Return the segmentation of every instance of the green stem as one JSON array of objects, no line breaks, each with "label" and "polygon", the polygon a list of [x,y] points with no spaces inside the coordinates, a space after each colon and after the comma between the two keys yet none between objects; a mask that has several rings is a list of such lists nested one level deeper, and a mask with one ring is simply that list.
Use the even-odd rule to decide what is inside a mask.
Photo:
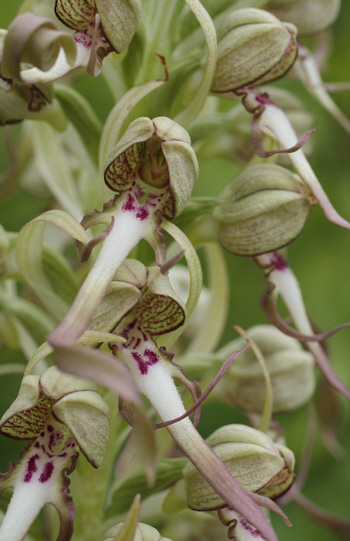
[{"label": "green stem", "polygon": [[164,219],[162,223],[162,229],[172,236],[173,238],[184,252],[190,275],[190,289],[188,298],[186,304],[186,320],[185,325],[174,331],[158,338],[159,346],[171,347],[184,330],[189,318],[197,304],[202,287],[202,272],[200,262],[196,251],[187,237],[178,227]]},{"label": "green stem", "polygon": [[229,300],[229,282],[226,264],[221,247],[215,243],[211,242],[204,245],[204,247],[209,275],[209,286],[211,298],[209,306],[207,308],[207,315],[205,322],[186,352],[186,354],[197,353],[209,353],[214,352],[219,341],[226,322]]},{"label": "green stem", "polygon": [[189,105],[176,117],[176,121],[185,127],[189,125],[198,115],[202,109],[209,93],[216,68],[217,56],[217,44],[215,27],[212,19],[199,0],[185,0],[187,4],[197,19],[204,33],[207,47],[207,57],[202,80],[198,88]]},{"label": "green stem", "polygon": [[156,78],[159,67],[159,63],[155,57],[155,54],[161,54],[167,59],[170,55],[170,49],[171,23],[177,7],[177,2],[173,0],[157,0],[153,5],[149,7],[149,11],[144,24],[146,35],[146,41],[144,49],[142,66],[137,76],[135,84],[139,85],[148,80],[152,80]]}]

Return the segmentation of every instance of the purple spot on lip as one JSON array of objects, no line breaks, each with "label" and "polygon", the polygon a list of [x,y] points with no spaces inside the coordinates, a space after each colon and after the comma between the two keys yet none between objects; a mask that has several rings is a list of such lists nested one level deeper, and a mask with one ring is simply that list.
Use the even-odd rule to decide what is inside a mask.
[{"label": "purple spot on lip", "polygon": [[48,425],[47,428],[48,432],[53,432],[54,429],[52,425]]},{"label": "purple spot on lip", "polygon": [[145,349],[144,351],[144,355],[149,359],[147,362],[148,365],[153,365],[157,363],[160,359],[158,355],[153,351],[149,349]]},{"label": "purple spot on lip", "polygon": [[244,529],[248,531],[254,537],[261,537],[260,534],[260,532],[251,525],[246,519],[242,518],[241,517],[240,522],[241,524]]},{"label": "purple spot on lip", "polygon": [[274,265],[275,269],[279,271],[282,271],[286,269],[287,267],[287,265],[283,258],[281,257],[276,253],[275,252],[272,256],[271,260],[271,264]]},{"label": "purple spot on lip", "polygon": [[136,352],[132,352],[132,356],[137,363],[140,371],[142,375],[146,375],[148,372],[148,367],[153,365],[157,363],[160,359],[158,355],[156,353],[149,349],[145,349],[144,351],[144,355],[148,358],[148,360],[144,360],[142,356],[138,353]]},{"label": "purple spot on lip", "polygon": [[127,201],[125,201],[122,207],[122,210],[125,211],[131,211],[135,210],[134,202],[136,202],[130,193],[128,195]]},{"label": "purple spot on lip", "polygon": [[24,478],[24,482],[26,483],[30,482],[33,476],[33,475],[38,469],[35,462],[40,458],[38,454],[31,456],[28,461],[26,473]]},{"label": "purple spot on lip", "polygon": [[136,214],[136,218],[138,218],[141,222],[149,216],[149,212],[145,207],[141,206],[137,212]]},{"label": "purple spot on lip", "polygon": [[54,466],[52,462],[47,462],[44,466],[44,468],[39,478],[39,482],[42,483],[43,483],[49,480],[53,472],[54,468]]},{"label": "purple spot on lip", "polygon": [[40,448],[40,444],[37,440],[34,445],[35,448]]}]

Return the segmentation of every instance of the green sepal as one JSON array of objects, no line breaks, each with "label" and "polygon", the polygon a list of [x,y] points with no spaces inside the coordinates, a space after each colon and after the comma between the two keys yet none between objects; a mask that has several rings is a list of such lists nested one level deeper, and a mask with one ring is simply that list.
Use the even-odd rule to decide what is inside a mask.
[{"label": "green sepal", "polygon": [[144,289],[140,300],[136,307],[136,313],[142,328],[153,335],[158,335],[170,332],[176,329],[183,324],[185,318],[186,310],[180,298],[176,295],[171,286],[167,275],[161,274],[158,267],[148,268],[147,284]]},{"label": "green sepal", "polygon": [[[243,425],[228,425],[214,432],[206,441],[212,447],[216,454],[225,464],[238,484],[244,489],[251,492],[259,492],[263,488],[264,495],[275,498],[284,493],[290,486],[295,478],[290,468],[291,459],[288,455],[288,462],[286,462],[283,455],[266,435],[259,431]],[[225,502],[220,498],[203,478],[192,464],[187,464],[184,470],[188,503],[189,507],[196,510],[203,510],[218,509],[225,506]]]},{"label": "green sepal", "polygon": [[80,391],[97,391],[97,386],[89,380],[72,376],[60,371],[55,365],[46,370],[40,379],[40,384],[42,392],[51,400],[55,402],[68,394]]},{"label": "green sepal", "polygon": [[160,146],[158,154],[163,154],[167,164],[169,178],[168,182],[170,193],[164,203],[164,216],[171,219],[181,212],[191,194],[194,182],[198,175],[198,164],[194,151],[190,145],[191,141],[187,131],[174,121],[166,117],[156,117],[152,122],[149,118],[141,117],[130,124],[128,129],[120,140],[114,150],[107,159],[105,171],[105,181],[109,188],[118,192],[128,190],[147,158],[148,151],[145,142],[150,141],[152,137],[158,140]]},{"label": "green sepal", "polygon": [[52,401],[40,393],[39,376],[30,375],[25,377],[22,381],[18,396],[7,411],[4,414],[0,422],[0,429],[1,433],[14,439],[19,439],[28,440],[38,437],[41,432],[46,421],[47,416],[52,406]]},{"label": "green sepal", "polygon": [[311,204],[298,178],[285,168],[274,164],[266,163],[250,166],[233,180],[225,189],[220,197],[221,203],[213,210],[213,217],[218,223],[218,239],[223,248],[232,253],[243,256],[251,256],[269,252],[282,247],[293,241],[302,231],[311,210]]},{"label": "green sepal", "polygon": [[138,288],[133,285],[118,281],[113,281],[110,285],[89,327],[89,330],[100,331],[112,331],[123,317],[132,310],[139,300],[141,296],[141,293]]},{"label": "green sepal", "polygon": [[96,8],[101,20],[101,24],[103,32],[107,40],[116,52],[121,53],[129,44],[133,37],[135,32],[141,21],[142,13],[142,4],[141,0],[119,0],[116,2],[109,0],[95,0]]},{"label": "green sepal", "polygon": [[94,0],[55,0],[55,12],[60,21],[68,27],[76,31],[83,30],[88,26],[90,22],[93,22],[95,13],[95,4]]},{"label": "green sepal", "polygon": [[131,123],[111,154],[108,156],[105,171],[105,181],[109,188],[118,192],[127,190],[131,186],[136,169],[140,166],[145,155],[145,142],[154,135],[154,126],[151,120],[146,117],[140,117]]},{"label": "green sepal", "polygon": [[234,10],[225,17],[222,27],[219,32],[218,49],[218,58],[217,67],[211,88],[213,92],[227,92],[255,84],[262,84],[273,81],[283,76],[290,68],[297,57],[296,28],[288,23],[283,24],[270,13],[262,10],[251,8]]},{"label": "green sepal", "polygon": [[107,405],[102,398],[97,392],[84,390],[70,393],[66,395],[62,398],[53,406],[52,411],[55,417],[61,422],[67,426],[88,461],[96,468],[100,466],[103,460],[109,436],[109,431],[110,411]]}]

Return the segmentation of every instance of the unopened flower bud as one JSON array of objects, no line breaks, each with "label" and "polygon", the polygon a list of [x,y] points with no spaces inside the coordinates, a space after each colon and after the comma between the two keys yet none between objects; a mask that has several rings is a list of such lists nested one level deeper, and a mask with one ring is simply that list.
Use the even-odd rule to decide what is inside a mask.
[{"label": "unopened flower bud", "polygon": [[297,49],[296,38],[297,30],[294,25],[282,22],[270,13],[262,10],[251,8],[232,11],[227,17],[219,33],[218,48],[218,59],[216,72],[212,84],[211,91],[222,93],[240,89],[248,85],[263,84],[273,81],[283,76],[292,67],[297,55]]},{"label": "unopened flower bud", "polygon": [[221,197],[221,203],[215,209],[213,213],[214,218],[218,223],[218,239],[223,248],[232,253],[243,256],[253,256],[279,249],[292,241],[301,233],[311,209],[311,204],[303,191],[299,182],[293,174],[280,166],[266,163],[252,166],[243,171],[224,191]]},{"label": "unopened flower bud", "polygon": [[130,188],[135,179],[139,180],[162,193],[168,190],[168,195],[164,203],[164,213],[167,218],[173,218],[181,212],[191,194],[194,182],[198,175],[198,166],[196,157],[191,145],[191,141],[187,131],[174,121],[166,117],[158,117],[152,120],[142,117],[131,123],[128,129],[107,161],[105,173],[105,182],[113,191],[122,192]]},{"label": "unopened flower bud", "polygon": [[[242,425],[233,424],[222,427],[212,434],[207,441],[217,455],[225,464],[239,485],[250,492],[255,492],[273,499],[279,497],[289,489],[294,479],[293,469],[294,465],[294,455],[289,449],[274,444],[270,438],[258,430]],[[192,464],[188,464],[184,470],[184,474],[189,508],[197,510],[209,510],[220,509],[227,504],[219,497]]]},{"label": "unopened flower bud", "polygon": [[335,20],[338,15],[341,3],[340,0],[271,0],[265,8],[272,12],[275,16],[296,26],[300,34],[312,34],[320,32],[330,26]]},{"label": "unopened flower bud", "polygon": [[[138,523],[135,534],[132,541],[172,541],[167,538],[162,537],[160,533],[154,528],[146,524]],[[123,526],[123,524],[118,524],[108,530],[104,538],[104,541],[113,541],[118,538],[116,536]]]},{"label": "unopened flower bud", "polygon": [[[247,334],[258,346],[264,358],[271,381],[273,397],[273,413],[280,413],[290,411],[298,408],[308,401],[314,391],[315,383],[313,356],[302,348],[298,341],[282,333],[274,327],[269,325],[258,325],[248,330]],[[219,393],[224,396],[232,404],[246,411],[262,412],[264,407],[266,390],[266,383],[261,367],[252,350],[248,349],[239,356],[220,385]],[[240,337],[223,348],[219,353],[225,356],[244,345],[244,340]]]}]

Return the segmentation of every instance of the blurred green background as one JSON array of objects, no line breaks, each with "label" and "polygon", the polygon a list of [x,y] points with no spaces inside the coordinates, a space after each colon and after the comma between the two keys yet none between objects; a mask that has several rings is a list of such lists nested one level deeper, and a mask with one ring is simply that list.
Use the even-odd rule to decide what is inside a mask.
[{"label": "blurred green background", "polygon": [[[325,330],[350,319],[350,233],[327,222],[319,208],[314,208],[302,234],[288,249],[290,264],[299,280],[308,310],[319,326]],[[308,94],[299,83],[288,78],[278,85],[295,91],[317,120],[314,149],[310,162],[330,199],[340,214],[350,221],[350,137]],[[332,511],[350,517],[350,422],[349,405],[341,398],[342,411],[339,438],[346,452],[344,458],[336,459],[323,447],[319,433],[313,453],[310,473],[304,493],[316,503]],[[226,255],[231,282],[230,311],[222,341],[222,345],[235,337],[232,327],[235,323],[245,328],[266,322],[258,300],[265,287],[263,276],[250,259]],[[350,1],[343,0],[340,15],[332,30],[333,48],[328,64],[330,70],[323,76],[327,82],[350,81],[350,42],[349,37]],[[19,191],[0,202],[0,222],[7,231],[18,231],[24,224],[47,208],[47,202]],[[281,518],[274,518],[273,522],[280,539],[284,541],[331,541],[336,537],[310,519],[292,503],[286,509],[294,528],[286,528]],[[193,195],[217,195],[237,171],[236,165],[224,160],[200,162],[200,175]],[[86,75],[78,82],[78,88],[89,100],[103,121],[114,103],[102,76],[95,80]],[[350,386],[349,354],[350,350],[350,330],[343,330],[328,341],[330,357],[336,373]],[[231,408],[211,404],[203,408],[200,429],[204,437],[223,424],[244,421],[242,414]],[[286,429],[287,442],[296,455],[297,467],[305,435],[307,407],[279,419]],[[21,377],[9,376],[1,380],[0,409],[1,415],[17,394]],[[6,472],[8,460],[16,461],[21,445],[0,436],[0,472]],[[14,16],[21,1],[4,1],[0,2],[0,26],[5,29]],[[350,117],[350,93],[345,91],[332,96],[346,115]],[[0,131],[0,172],[4,169],[6,162],[3,135]],[[10,358],[15,362],[24,362],[23,356],[14,350]],[[0,363],[8,362],[8,353],[0,349]]]}]

